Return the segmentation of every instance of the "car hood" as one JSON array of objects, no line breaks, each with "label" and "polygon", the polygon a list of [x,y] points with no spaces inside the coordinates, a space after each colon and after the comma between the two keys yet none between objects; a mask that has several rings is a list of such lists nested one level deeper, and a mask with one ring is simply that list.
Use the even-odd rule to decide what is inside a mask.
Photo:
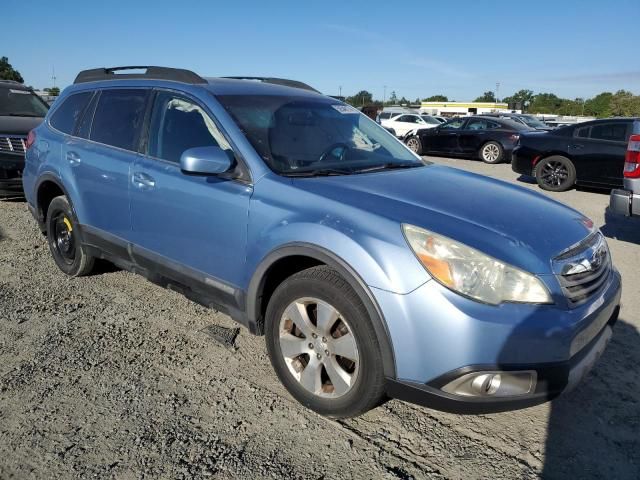
[{"label": "car hood", "polygon": [[27,135],[30,130],[38,126],[43,121],[44,117],[28,117],[8,116],[0,115],[0,134]]},{"label": "car hood", "polygon": [[444,166],[429,165],[419,168],[345,176],[323,177],[293,180],[294,186],[311,193],[362,209],[367,214],[379,215],[398,222],[416,225],[464,243],[496,258],[533,273],[551,274],[551,259],[567,248],[582,240],[593,231],[593,223],[579,212],[534,191],[480,175]]}]

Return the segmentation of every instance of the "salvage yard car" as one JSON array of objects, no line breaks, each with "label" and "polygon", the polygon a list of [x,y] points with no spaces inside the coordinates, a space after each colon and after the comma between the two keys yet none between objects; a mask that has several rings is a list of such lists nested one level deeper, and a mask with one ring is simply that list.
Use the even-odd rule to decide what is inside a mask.
[{"label": "salvage yard car", "polygon": [[468,413],[502,411],[545,402],[580,382],[606,347],[619,312],[621,282],[603,235],[579,212],[523,188],[462,171],[426,163],[376,123],[353,108],[299,82],[269,78],[203,78],[190,71],[153,66],[133,74],[123,67],[82,71],[53,107],[43,124],[30,133],[23,180],[29,208],[46,237],[54,262],[68,276],[88,275],[99,257],[228,314],[254,334],[264,335],[273,369],[293,397],[316,412],[333,417],[356,416],[392,397],[443,410]]},{"label": "salvage yard car", "polygon": [[523,124],[514,122],[510,120],[481,116],[455,118],[444,124],[428,129],[418,128],[408,132],[404,137],[404,141],[411,150],[420,155],[434,153],[479,158],[486,163],[493,164],[500,163],[506,159],[511,160],[511,152],[516,144],[521,133],[532,129]]},{"label": "salvage yard car", "polygon": [[49,107],[33,91],[22,84],[14,81],[0,80],[0,198],[13,197],[21,197],[23,193],[21,177],[24,166],[24,156],[28,132],[38,125],[44,119]]},{"label": "salvage yard car", "polygon": [[632,131],[638,128],[639,119],[631,118],[612,118],[596,120],[559,128],[547,133],[532,132],[521,135],[518,144],[513,152],[512,169],[517,173],[534,177],[541,188],[551,191],[565,191],[577,185],[581,185],[598,188],[611,188],[621,187],[623,183],[623,171],[628,141]]},{"label": "salvage yard car", "polygon": [[628,216],[640,216],[640,122],[637,121],[633,123],[633,130],[628,143],[623,173],[624,179],[624,189],[615,189],[611,192],[610,201],[610,209],[613,213]]}]

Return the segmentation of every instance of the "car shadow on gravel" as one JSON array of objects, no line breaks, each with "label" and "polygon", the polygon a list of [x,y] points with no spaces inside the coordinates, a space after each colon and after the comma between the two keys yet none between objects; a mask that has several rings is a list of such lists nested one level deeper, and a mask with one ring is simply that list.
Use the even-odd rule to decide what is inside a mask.
[{"label": "car shadow on gravel", "polygon": [[640,479],[640,400],[638,396],[640,353],[640,335],[634,326],[619,319],[614,328],[612,340],[594,368],[574,391],[560,397],[552,402],[548,426],[543,470],[542,479],[592,478]]}]

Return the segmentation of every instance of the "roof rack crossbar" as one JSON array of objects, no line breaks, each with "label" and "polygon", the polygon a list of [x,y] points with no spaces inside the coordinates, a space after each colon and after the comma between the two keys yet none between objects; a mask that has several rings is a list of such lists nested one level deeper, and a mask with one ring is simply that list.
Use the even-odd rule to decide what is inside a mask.
[{"label": "roof rack crossbar", "polygon": [[[200,84],[207,83],[206,80],[190,70],[155,66],[122,66],[120,67],[98,68],[81,71],[74,80],[74,84],[107,80],[130,79],[152,79],[167,80],[192,84]],[[144,73],[115,73],[128,70],[145,70]]]},{"label": "roof rack crossbar", "polygon": [[229,76],[221,78],[244,80],[249,80],[260,81],[266,83],[281,85],[296,88],[312,91],[316,93],[320,93],[319,91],[305,83],[295,80],[272,77],[244,76]]}]

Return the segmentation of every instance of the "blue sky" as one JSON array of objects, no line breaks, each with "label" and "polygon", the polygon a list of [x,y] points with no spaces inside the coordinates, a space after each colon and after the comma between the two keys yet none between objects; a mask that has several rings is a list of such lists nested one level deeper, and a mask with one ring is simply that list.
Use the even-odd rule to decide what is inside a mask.
[{"label": "blue sky", "polygon": [[553,93],[571,98],[588,97],[606,90],[628,89],[640,95],[640,65],[637,48],[640,17],[640,0],[576,1],[566,0],[522,2],[514,1],[412,1],[312,1],[171,1],[56,1],[3,0],[0,56],[7,56],[29,84],[37,88],[50,87],[53,66],[61,88],[71,83],[78,70],[101,66],[152,64],[189,68],[206,76],[239,75],[276,76],[303,80],[327,94],[353,94],[364,88],[379,99],[393,91],[410,99],[442,93],[456,100],[471,100],[500,83],[499,96],[503,97],[523,88]]}]

